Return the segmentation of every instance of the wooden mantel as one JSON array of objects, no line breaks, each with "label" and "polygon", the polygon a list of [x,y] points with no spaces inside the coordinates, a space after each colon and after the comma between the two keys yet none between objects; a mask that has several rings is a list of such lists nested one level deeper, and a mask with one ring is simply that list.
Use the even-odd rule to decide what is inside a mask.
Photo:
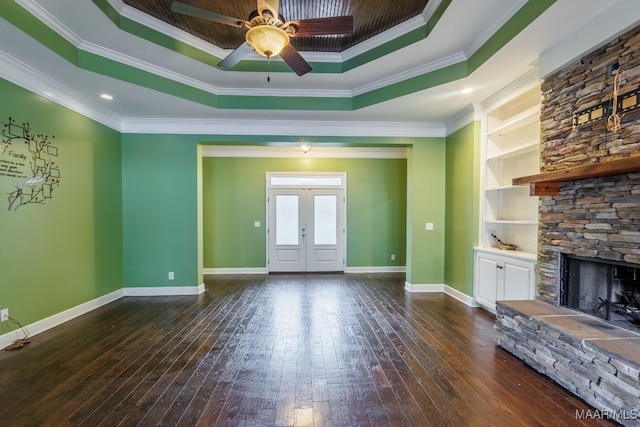
[{"label": "wooden mantel", "polygon": [[640,171],[640,156],[635,156],[581,166],[572,167],[561,170],[541,173],[539,174],[515,178],[511,181],[513,185],[530,185],[530,195],[535,196],[553,196],[559,194],[560,183],[570,181],[582,179],[610,176]]}]

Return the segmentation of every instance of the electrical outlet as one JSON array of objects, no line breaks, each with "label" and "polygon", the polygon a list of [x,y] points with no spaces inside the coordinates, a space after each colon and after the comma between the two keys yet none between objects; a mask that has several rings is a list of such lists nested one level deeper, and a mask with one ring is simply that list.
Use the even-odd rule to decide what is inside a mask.
[{"label": "electrical outlet", "polygon": [[174,272],[168,272],[168,280],[174,280]]},{"label": "electrical outlet", "polygon": [[391,260],[394,261],[395,261],[396,257],[396,256],[395,254],[391,254]]},{"label": "electrical outlet", "polygon": [[9,309],[7,308],[0,310],[0,322],[9,320]]}]

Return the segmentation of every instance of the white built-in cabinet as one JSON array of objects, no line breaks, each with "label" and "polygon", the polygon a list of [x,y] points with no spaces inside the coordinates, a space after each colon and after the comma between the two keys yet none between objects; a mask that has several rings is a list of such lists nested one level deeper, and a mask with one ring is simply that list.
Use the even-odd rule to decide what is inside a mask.
[{"label": "white built-in cabinet", "polygon": [[[485,114],[483,137],[481,191],[481,219],[479,245],[475,250],[474,297],[477,303],[490,310],[495,312],[495,301],[510,299],[533,299],[535,295],[535,272],[538,231],[538,198],[529,196],[529,186],[513,186],[511,179],[539,173],[540,139],[540,88],[537,83],[497,100],[493,100],[483,107]],[[504,242],[517,245],[517,251],[498,249],[492,233]]]},{"label": "white built-in cabinet", "polygon": [[493,251],[477,248],[475,254],[475,301],[483,307],[495,313],[496,301],[503,300],[527,300],[535,298],[535,273],[536,259],[532,256],[527,257],[522,254],[497,253]]}]

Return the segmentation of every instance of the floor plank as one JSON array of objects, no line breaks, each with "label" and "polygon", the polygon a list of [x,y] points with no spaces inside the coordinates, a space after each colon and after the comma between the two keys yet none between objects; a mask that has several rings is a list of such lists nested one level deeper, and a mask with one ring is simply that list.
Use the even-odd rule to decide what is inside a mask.
[{"label": "floor plank", "polygon": [[0,424],[14,426],[116,426],[216,426],[462,426],[615,425],[607,421],[575,419],[577,411],[590,410],[589,406],[494,345],[493,316],[482,309],[471,308],[444,294],[412,294],[405,291],[403,274],[320,274],[314,275],[207,276],[205,293],[197,297],[126,297],[32,338],[31,344],[15,352],[0,352],[0,399],[11,404],[0,405]]}]

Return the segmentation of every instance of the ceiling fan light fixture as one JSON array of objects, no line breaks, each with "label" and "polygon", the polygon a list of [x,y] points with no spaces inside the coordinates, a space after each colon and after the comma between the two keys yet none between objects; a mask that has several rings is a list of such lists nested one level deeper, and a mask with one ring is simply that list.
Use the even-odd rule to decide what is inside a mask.
[{"label": "ceiling fan light fixture", "polygon": [[268,25],[259,25],[249,29],[246,34],[246,40],[259,54],[266,57],[270,57],[278,55],[289,43],[289,37],[283,29]]}]

